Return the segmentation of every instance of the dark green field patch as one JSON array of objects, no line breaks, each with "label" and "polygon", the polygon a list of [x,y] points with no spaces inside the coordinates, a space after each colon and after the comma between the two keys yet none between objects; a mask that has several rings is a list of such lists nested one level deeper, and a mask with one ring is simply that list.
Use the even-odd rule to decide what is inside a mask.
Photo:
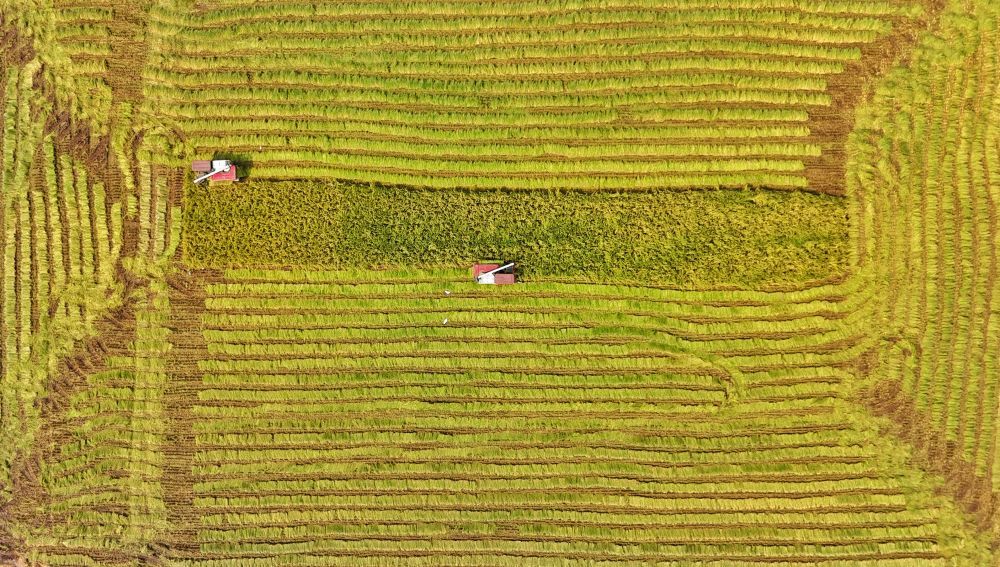
[{"label": "dark green field patch", "polygon": [[540,191],[528,192],[425,190],[360,186],[326,182],[248,182],[229,187],[190,187],[185,199],[185,260],[194,267],[275,266],[317,267],[456,266],[487,258],[518,261],[525,276],[569,276],[618,281],[640,281],[682,287],[699,287],[731,284],[750,287],[772,284],[791,284],[843,274],[848,262],[847,211],[844,199],[807,193],[758,190],[609,193]]}]

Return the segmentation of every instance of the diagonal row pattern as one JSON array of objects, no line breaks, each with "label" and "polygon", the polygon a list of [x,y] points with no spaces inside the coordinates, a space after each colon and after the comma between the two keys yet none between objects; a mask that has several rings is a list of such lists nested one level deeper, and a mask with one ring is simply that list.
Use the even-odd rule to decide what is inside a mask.
[{"label": "diagonal row pattern", "polygon": [[59,117],[45,107],[40,81],[41,63],[33,55],[20,65],[0,63],[0,109],[0,139],[2,200],[0,210],[0,411],[0,493],[8,496],[10,467],[30,450],[38,424],[36,398],[44,392],[48,371],[72,349],[74,342],[93,332],[95,321],[114,300],[106,294],[112,285],[114,264],[121,250],[122,220],[121,206],[109,200],[100,176],[54,133]]}]

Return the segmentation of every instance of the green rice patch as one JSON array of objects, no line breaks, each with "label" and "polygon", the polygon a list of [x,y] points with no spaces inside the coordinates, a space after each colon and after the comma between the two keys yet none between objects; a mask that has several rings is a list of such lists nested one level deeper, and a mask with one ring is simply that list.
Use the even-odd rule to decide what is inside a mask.
[{"label": "green rice patch", "polygon": [[845,199],[803,192],[736,190],[628,192],[429,190],[300,181],[296,182],[245,182],[230,187],[190,186],[185,200],[184,249],[186,263],[195,267],[375,268],[401,266],[438,267],[467,265],[482,258],[518,261],[523,276],[569,277],[619,282],[643,282],[685,288],[731,285],[746,287],[797,284],[843,274],[848,264],[848,225]]}]

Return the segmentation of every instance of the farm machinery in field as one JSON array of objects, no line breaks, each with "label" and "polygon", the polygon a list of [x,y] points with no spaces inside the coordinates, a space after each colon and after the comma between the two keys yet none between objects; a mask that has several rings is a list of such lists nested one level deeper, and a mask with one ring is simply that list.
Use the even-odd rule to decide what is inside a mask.
[{"label": "farm machinery in field", "polygon": [[473,276],[477,284],[498,285],[507,285],[516,283],[516,275],[514,269],[515,263],[511,262],[503,265],[484,263],[478,263],[473,266]]},{"label": "farm machinery in field", "polygon": [[207,180],[214,182],[232,182],[239,181],[237,174],[237,167],[229,160],[196,160],[192,162],[192,171],[202,174],[194,180],[195,185]]}]

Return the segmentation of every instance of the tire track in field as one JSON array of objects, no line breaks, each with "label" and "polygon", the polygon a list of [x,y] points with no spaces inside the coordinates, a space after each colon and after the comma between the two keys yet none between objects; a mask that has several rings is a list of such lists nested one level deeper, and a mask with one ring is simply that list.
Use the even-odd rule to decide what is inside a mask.
[{"label": "tire track in field", "polygon": [[195,435],[191,425],[196,421],[191,409],[197,401],[196,393],[201,386],[201,374],[196,362],[209,356],[201,327],[189,324],[175,326],[176,318],[188,322],[198,321],[205,308],[204,278],[209,276],[203,273],[191,274],[183,269],[168,280],[170,288],[171,322],[170,342],[172,347],[168,355],[169,382],[164,394],[164,412],[168,423],[166,441],[163,481],[169,531],[165,541],[167,558],[176,554],[196,553],[198,549],[197,538],[198,514],[194,509],[192,466],[196,449]]}]

